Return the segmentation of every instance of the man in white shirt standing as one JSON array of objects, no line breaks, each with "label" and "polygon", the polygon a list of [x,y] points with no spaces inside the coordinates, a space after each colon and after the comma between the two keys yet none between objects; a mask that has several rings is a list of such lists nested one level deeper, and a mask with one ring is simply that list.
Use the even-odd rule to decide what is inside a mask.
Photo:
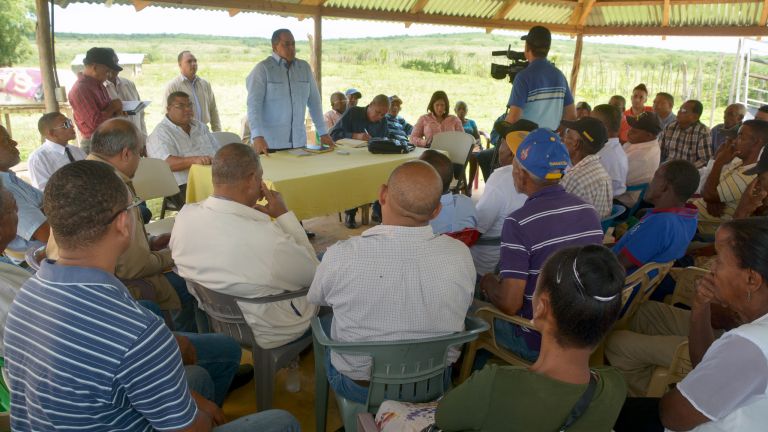
[{"label": "man in white shirt standing", "polygon": [[[294,213],[289,211],[279,193],[268,189],[262,180],[263,172],[258,156],[251,147],[238,143],[224,145],[215,155],[212,166],[213,194],[203,202],[185,205],[177,215],[170,242],[173,258],[180,275],[218,292],[241,297],[256,298],[305,288],[312,282],[318,262],[315,252]],[[316,307],[302,298],[263,305],[239,304],[252,329],[258,344],[267,349],[283,345],[297,339],[307,331],[310,319],[316,314]],[[266,199],[266,206],[255,204],[262,199]]]},{"label": "man in white shirt standing", "polygon": [[617,197],[626,191],[626,182],[628,170],[628,161],[627,156],[621,145],[619,138],[619,129],[621,125],[621,119],[622,113],[614,106],[607,104],[602,104],[594,107],[590,116],[596,118],[601,121],[606,128],[608,135],[608,139],[603,148],[597,153],[600,158],[601,163],[611,178],[613,197]]},{"label": "man in white shirt standing", "polygon": [[174,92],[169,95],[167,101],[167,114],[150,135],[147,141],[147,152],[149,157],[165,160],[169,165],[181,190],[179,195],[182,200],[185,194],[189,169],[193,164],[210,165],[211,159],[218,148],[218,144],[215,138],[208,129],[206,125],[193,118],[193,112],[194,106],[189,96],[182,92]]},{"label": "man in white shirt standing", "polygon": [[85,159],[86,155],[84,151],[78,147],[69,145],[70,141],[76,138],[76,134],[73,122],[58,111],[42,115],[38,122],[38,130],[45,139],[44,143],[31,154],[28,161],[28,167],[33,186],[43,191],[50,176],[61,167],[72,162]]},{"label": "man in white shirt standing", "polygon": [[175,78],[166,85],[164,97],[167,99],[170,94],[179,91],[189,94],[193,106],[193,113],[196,120],[204,124],[210,124],[211,131],[221,131],[221,125],[214,95],[210,83],[196,75],[198,68],[197,58],[189,51],[184,51],[180,52],[177,59],[180,71],[180,75]]},{"label": "man in white shirt standing", "polygon": [[[369,229],[362,234],[331,246],[324,255],[308,294],[309,302],[333,308],[331,338],[340,342],[393,341],[434,337],[462,330],[467,311],[472,301],[476,276],[469,250],[463,243],[447,236],[433,234],[429,221],[439,215],[442,180],[434,168],[422,161],[410,161],[396,168],[379,191],[382,214],[382,224]],[[370,380],[370,360],[364,356],[344,356],[333,353],[326,360],[329,383],[337,393],[355,402],[364,403],[368,394],[365,381]],[[448,354],[453,362],[458,356],[458,351]]]}]

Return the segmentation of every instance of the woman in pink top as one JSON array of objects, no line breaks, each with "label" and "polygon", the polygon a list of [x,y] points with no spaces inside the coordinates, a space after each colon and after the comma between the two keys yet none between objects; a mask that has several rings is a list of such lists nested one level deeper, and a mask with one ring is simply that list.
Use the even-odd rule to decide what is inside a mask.
[{"label": "woman in pink top", "polygon": [[445,92],[441,91],[436,91],[432,96],[428,106],[429,113],[421,116],[418,120],[413,129],[410,140],[414,145],[421,147],[430,147],[434,135],[442,132],[453,131],[464,131],[461,120],[456,116],[449,114],[449,101]]}]

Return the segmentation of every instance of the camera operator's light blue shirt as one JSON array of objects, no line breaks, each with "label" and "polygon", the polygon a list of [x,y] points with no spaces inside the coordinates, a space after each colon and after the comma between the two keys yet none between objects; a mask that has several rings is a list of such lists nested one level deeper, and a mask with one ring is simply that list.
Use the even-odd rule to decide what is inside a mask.
[{"label": "camera operator's light blue shirt", "polygon": [[307,142],[305,123],[305,115],[307,106],[319,135],[327,135],[327,129],[323,117],[320,95],[309,65],[306,61],[296,59],[290,64],[274,53],[257,64],[246,79],[248,119],[252,139],[262,135],[271,149],[281,149],[303,147]]},{"label": "camera operator's light blue shirt", "polygon": [[521,118],[537,123],[539,126],[555,130],[559,127],[564,107],[573,104],[573,98],[566,79],[562,72],[545,58],[536,58],[528,66],[517,74],[513,82],[513,86],[507,106],[515,106],[524,110]]}]

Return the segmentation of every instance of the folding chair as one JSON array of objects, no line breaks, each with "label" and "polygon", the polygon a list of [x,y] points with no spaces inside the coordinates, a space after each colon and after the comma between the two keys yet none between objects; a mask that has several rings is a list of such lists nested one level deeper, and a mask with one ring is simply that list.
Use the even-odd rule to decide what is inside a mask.
[{"label": "folding chair", "polygon": [[451,161],[455,165],[459,165],[462,167],[459,175],[455,177],[457,181],[455,185],[451,184],[451,189],[456,193],[462,190],[467,194],[468,186],[466,176],[466,167],[472,147],[475,141],[473,136],[464,132],[452,131],[437,134],[434,136],[431,145],[431,149],[440,150],[446,152]]},{"label": "folding chair", "polygon": [[[163,202],[160,217],[160,219],[164,219],[166,210],[178,210],[181,208],[168,199],[179,194],[180,189],[172,172],[169,165],[163,160],[151,158],[142,158],[132,181],[137,196],[145,200],[163,197]],[[148,233],[153,228],[147,227]]]}]

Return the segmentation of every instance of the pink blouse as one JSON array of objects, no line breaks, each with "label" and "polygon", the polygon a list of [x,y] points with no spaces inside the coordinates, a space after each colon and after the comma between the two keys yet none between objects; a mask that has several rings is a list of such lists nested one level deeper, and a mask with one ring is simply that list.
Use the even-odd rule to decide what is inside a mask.
[{"label": "pink blouse", "polygon": [[410,139],[411,143],[420,147],[426,147],[431,143],[433,136],[442,132],[455,131],[464,132],[462,123],[460,119],[453,115],[448,115],[441,121],[431,113],[420,116],[414,127]]}]

